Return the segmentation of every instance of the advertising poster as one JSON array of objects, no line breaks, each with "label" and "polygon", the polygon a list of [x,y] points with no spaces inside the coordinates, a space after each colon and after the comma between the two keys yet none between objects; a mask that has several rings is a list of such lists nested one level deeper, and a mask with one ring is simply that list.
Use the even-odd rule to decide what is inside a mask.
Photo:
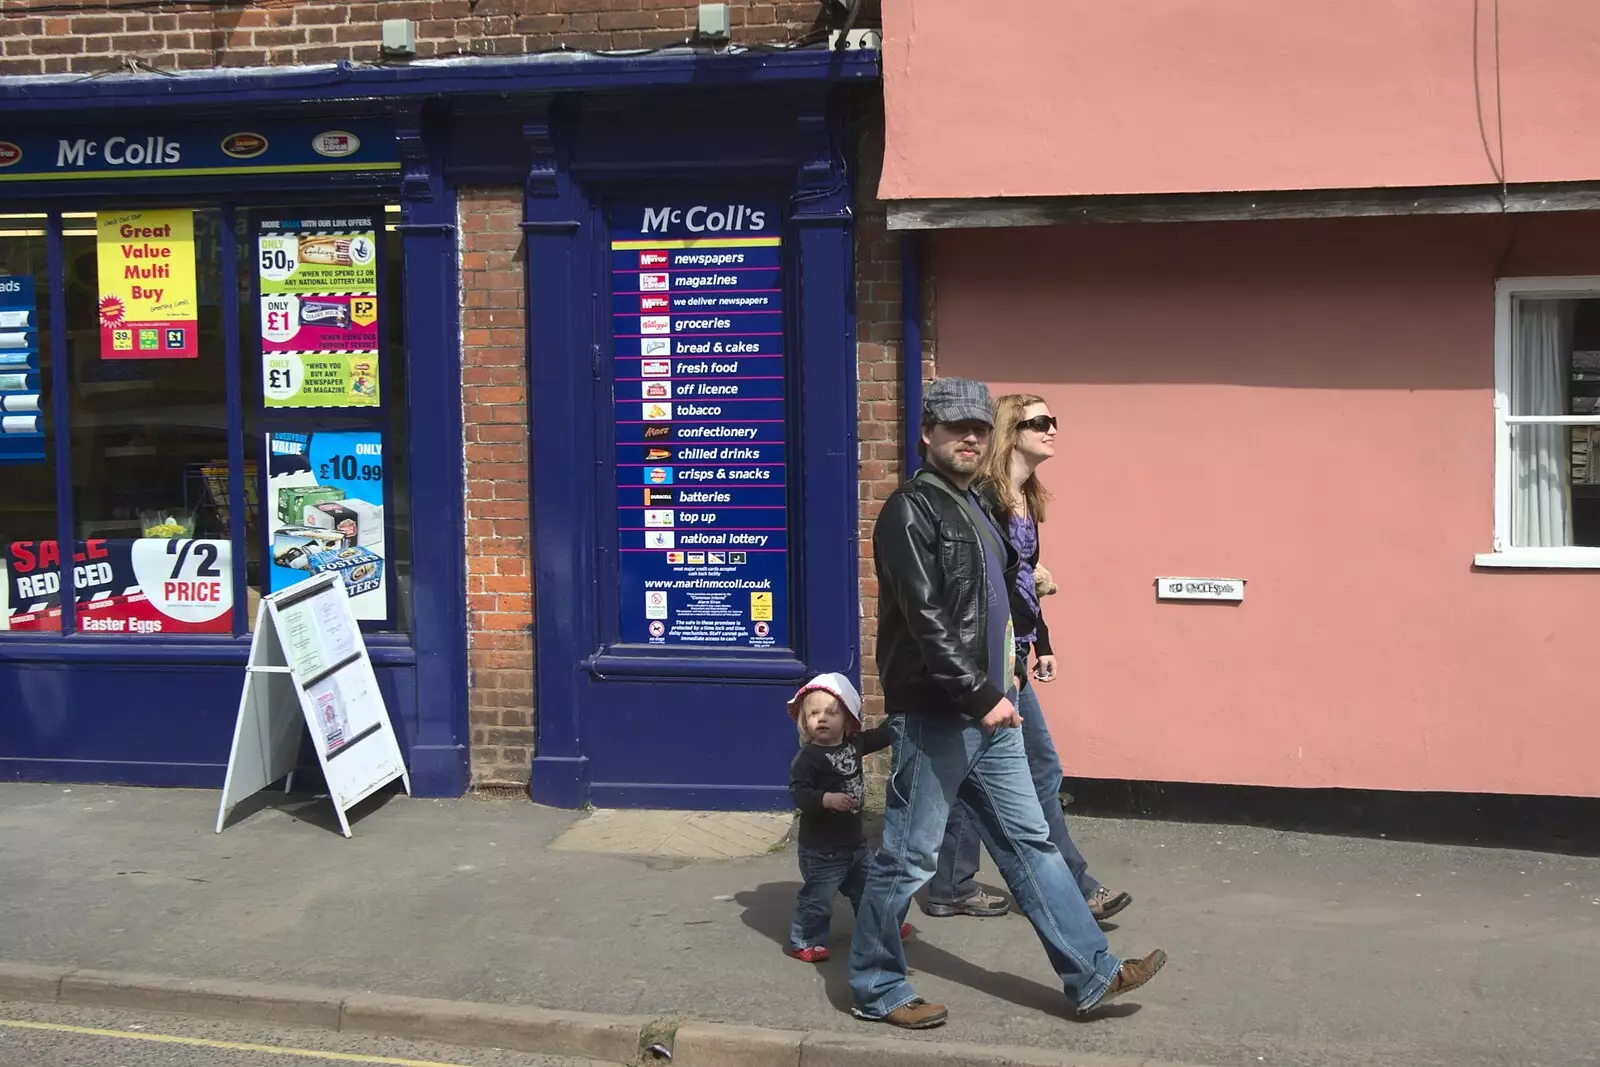
[{"label": "advertising poster", "polygon": [[[72,560],[77,628],[80,633],[153,635],[233,632],[233,602],[230,543],[226,540],[143,538],[82,541],[76,544]],[[59,631],[61,627],[61,560],[56,541],[13,542],[6,547],[8,617],[0,628],[16,631]]]},{"label": "advertising poster", "polygon": [[783,303],[781,207],[777,204],[675,202],[618,206],[610,215],[621,638],[626,643],[760,649],[789,644],[785,317]]},{"label": "advertising poster", "polygon": [[97,217],[97,250],[101,352],[103,359],[198,358],[198,322],[193,211],[167,210],[98,212]]},{"label": "advertising poster", "polygon": [[378,258],[377,228],[372,217],[262,221],[257,239],[263,391],[266,408],[334,408],[375,407],[380,403],[377,264]]},{"label": "advertising poster", "polygon": [[270,432],[266,437],[267,465],[268,593],[281,590],[328,569],[342,574],[357,620],[386,622],[389,614],[389,582],[385,551],[385,478],[382,435],[375,431],[321,431],[313,433]]},{"label": "advertising poster", "polygon": [[38,327],[35,285],[32,278],[0,275],[0,462],[39,462],[45,458],[38,348]]}]

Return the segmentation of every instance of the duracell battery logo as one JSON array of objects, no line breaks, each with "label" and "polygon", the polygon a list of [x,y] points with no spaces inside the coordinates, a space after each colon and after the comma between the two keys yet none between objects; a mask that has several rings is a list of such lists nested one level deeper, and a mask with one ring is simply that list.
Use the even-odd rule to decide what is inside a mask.
[{"label": "duracell battery logo", "polygon": [[221,143],[221,149],[228,156],[237,159],[248,159],[260,156],[267,150],[269,143],[265,136],[251,132],[237,132],[227,136]]},{"label": "duracell battery logo", "polygon": [[8,167],[20,162],[23,157],[23,152],[20,146],[8,141],[0,141],[0,168]]}]

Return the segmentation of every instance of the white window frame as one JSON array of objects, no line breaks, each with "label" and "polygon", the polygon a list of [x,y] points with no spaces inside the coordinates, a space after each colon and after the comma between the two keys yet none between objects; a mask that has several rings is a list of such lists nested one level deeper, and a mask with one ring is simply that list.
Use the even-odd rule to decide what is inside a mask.
[{"label": "white window frame", "polygon": [[1518,416],[1509,415],[1512,380],[1514,309],[1517,299],[1570,299],[1586,297],[1600,298],[1600,276],[1508,277],[1497,281],[1495,293],[1494,504],[1492,552],[1475,555],[1475,564],[1481,567],[1576,569],[1600,569],[1600,547],[1512,547],[1513,476],[1512,427],[1519,424],[1600,425],[1600,415]]}]

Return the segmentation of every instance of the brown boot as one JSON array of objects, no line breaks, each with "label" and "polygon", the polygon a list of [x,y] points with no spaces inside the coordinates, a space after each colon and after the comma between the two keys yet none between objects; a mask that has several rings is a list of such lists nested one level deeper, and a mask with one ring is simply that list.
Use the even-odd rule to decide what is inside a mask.
[{"label": "brown boot", "polygon": [[1128,907],[1132,902],[1132,896],[1125,892],[1113,894],[1102,885],[1086,902],[1092,916],[1099,923],[1110,919]]},{"label": "brown boot", "polygon": [[1080,1009],[1080,1013],[1094,1010],[1113,998],[1130,992],[1144,985],[1160,971],[1168,959],[1162,949],[1155,949],[1144,957],[1137,959],[1127,959],[1122,962],[1109,987],[1099,1000],[1086,1009]]},{"label": "brown boot", "polygon": [[877,1020],[899,1028],[914,1030],[930,1029],[944,1025],[949,1017],[946,1006],[933,1004],[917,998],[894,1010]]}]

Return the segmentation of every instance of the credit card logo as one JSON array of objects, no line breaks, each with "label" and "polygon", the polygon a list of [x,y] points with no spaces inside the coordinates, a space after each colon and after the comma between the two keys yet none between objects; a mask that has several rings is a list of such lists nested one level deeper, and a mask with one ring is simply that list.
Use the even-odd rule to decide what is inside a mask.
[{"label": "credit card logo", "polygon": [[685,553],[681,551],[674,551],[666,553],[668,564],[675,564],[682,565],[685,561]]},{"label": "credit card logo", "polygon": [[703,552],[699,553],[690,552],[687,557],[687,561],[689,565],[705,565],[705,555]]},{"label": "credit card logo", "polygon": [[726,554],[722,552],[708,552],[708,563],[715,565],[726,564]]}]

